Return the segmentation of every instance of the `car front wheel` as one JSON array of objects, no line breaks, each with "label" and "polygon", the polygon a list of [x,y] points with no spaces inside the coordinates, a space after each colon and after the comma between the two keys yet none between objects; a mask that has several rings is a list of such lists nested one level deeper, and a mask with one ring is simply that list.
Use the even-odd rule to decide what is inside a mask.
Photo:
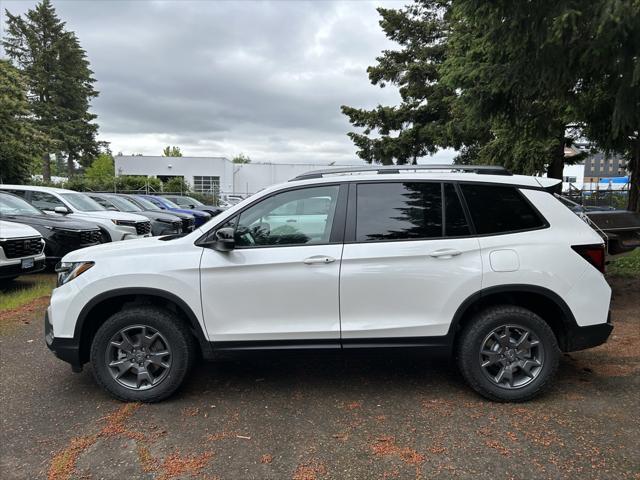
[{"label": "car front wheel", "polygon": [[95,377],[98,383],[116,398],[125,401],[155,402],[165,399],[177,390],[183,382],[193,362],[195,354],[195,342],[192,335],[182,321],[172,313],[163,309],[145,305],[128,308],[114,314],[98,329],[91,346],[91,361]]},{"label": "car front wheel", "polygon": [[459,368],[468,384],[480,394],[494,401],[509,402],[526,401],[536,396],[549,385],[557,370],[560,353],[555,335],[547,323],[536,314],[524,308],[516,306],[505,305],[490,308],[476,315],[467,325],[463,331],[458,345],[457,356]]}]

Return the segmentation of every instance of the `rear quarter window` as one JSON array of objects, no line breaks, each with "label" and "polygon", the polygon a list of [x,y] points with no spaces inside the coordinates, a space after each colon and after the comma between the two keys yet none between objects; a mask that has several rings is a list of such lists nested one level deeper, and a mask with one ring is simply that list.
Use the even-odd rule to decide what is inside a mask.
[{"label": "rear quarter window", "polygon": [[470,213],[477,234],[482,235],[538,229],[546,225],[545,221],[516,187],[509,186],[462,184],[460,186]]}]

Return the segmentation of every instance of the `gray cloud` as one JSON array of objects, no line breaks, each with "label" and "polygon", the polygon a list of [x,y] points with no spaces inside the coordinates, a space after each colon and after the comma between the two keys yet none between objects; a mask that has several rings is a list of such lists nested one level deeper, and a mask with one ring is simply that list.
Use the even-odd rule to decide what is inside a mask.
[{"label": "gray cloud", "polygon": [[[394,89],[380,89],[369,84],[365,69],[384,48],[393,48],[379,28],[376,7],[382,2],[366,1],[263,2],[167,1],[91,1],[53,0],[58,13],[77,34],[89,57],[100,95],[92,105],[99,118],[101,140],[111,141],[113,151],[159,154],[162,145],[175,144],[191,155],[233,155],[241,151],[258,161],[341,160],[355,158],[355,149],[346,135],[351,126],[339,110],[341,104],[366,107],[397,102],[398,96]],[[31,2],[3,0],[2,7],[13,13],[22,13],[35,4]],[[386,2],[386,6],[401,7],[403,3]]]}]

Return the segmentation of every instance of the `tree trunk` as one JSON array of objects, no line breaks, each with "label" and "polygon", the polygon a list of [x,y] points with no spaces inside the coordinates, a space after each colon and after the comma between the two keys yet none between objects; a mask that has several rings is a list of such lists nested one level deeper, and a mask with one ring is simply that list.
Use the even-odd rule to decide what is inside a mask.
[{"label": "tree trunk", "polygon": [[51,180],[51,163],[50,154],[46,152],[43,156],[42,162],[43,170],[42,168],[43,176],[43,181],[46,182],[50,182]]},{"label": "tree trunk", "polygon": [[69,153],[67,159],[67,172],[68,178],[71,178],[74,174],[75,170],[74,165],[74,155],[71,153]]},{"label": "tree trunk", "polygon": [[636,137],[636,140],[632,141],[631,154],[631,158],[629,163],[630,177],[630,181],[628,203],[627,209],[636,212],[640,212],[640,137]]},{"label": "tree trunk", "polygon": [[[547,177],[563,180],[564,156],[564,125],[563,127],[563,133],[558,142],[551,152],[551,158],[547,168]],[[557,193],[561,193],[562,189],[562,182],[555,189]]]}]

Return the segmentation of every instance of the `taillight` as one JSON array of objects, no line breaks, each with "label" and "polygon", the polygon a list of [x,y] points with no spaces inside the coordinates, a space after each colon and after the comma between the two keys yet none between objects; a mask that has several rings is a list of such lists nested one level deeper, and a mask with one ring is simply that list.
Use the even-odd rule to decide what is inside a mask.
[{"label": "taillight", "polygon": [[604,244],[597,244],[595,245],[582,245],[572,246],[572,249],[578,253],[582,257],[596,268],[602,273],[605,274],[605,248]]}]

